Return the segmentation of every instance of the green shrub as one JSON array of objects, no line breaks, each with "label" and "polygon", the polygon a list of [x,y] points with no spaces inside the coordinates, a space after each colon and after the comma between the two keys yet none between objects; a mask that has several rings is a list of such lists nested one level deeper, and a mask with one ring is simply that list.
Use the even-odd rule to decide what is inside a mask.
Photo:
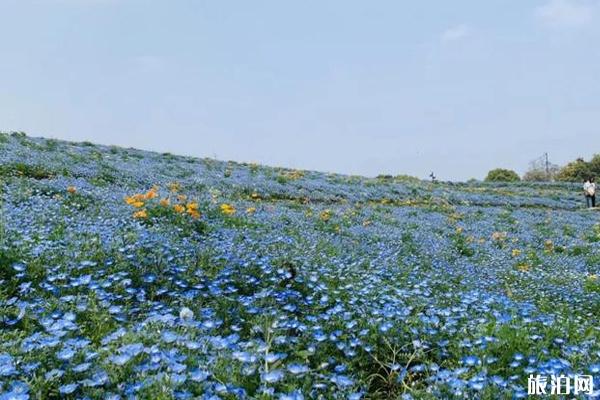
[{"label": "green shrub", "polygon": [[515,182],[520,181],[520,177],[515,171],[501,168],[497,168],[489,171],[484,181],[493,182]]},{"label": "green shrub", "polygon": [[51,178],[56,175],[54,171],[49,170],[42,166],[38,165],[31,165],[23,163],[15,163],[11,164],[0,166],[0,176],[14,176],[31,178],[36,180],[47,179]]},{"label": "green shrub", "polygon": [[[565,166],[561,168],[555,178],[560,181],[575,182],[581,182],[590,177],[593,173],[590,163],[586,162],[582,158],[578,158],[578,159],[574,161],[569,163]],[[593,157],[597,158],[598,156]]]}]

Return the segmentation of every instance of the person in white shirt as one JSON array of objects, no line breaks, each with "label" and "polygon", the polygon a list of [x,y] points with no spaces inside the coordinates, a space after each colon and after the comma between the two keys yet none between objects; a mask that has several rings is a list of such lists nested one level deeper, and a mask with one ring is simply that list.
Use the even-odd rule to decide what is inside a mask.
[{"label": "person in white shirt", "polygon": [[595,193],[596,187],[593,176],[591,177],[585,181],[583,186],[585,198],[586,198],[586,204],[588,208],[595,208]]}]

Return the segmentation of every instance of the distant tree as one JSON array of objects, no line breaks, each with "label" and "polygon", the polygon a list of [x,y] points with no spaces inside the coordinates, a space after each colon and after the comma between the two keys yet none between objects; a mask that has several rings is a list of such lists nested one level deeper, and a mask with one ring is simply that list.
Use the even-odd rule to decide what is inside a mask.
[{"label": "distant tree", "polygon": [[588,163],[589,165],[589,169],[592,174],[592,176],[596,177],[600,177],[600,154],[595,154],[592,158]]},{"label": "distant tree", "polygon": [[[572,182],[581,182],[591,176],[594,176],[600,173],[600,155],[595,155],[590,162],[586,162],[583,158],[579,158],[574,161],[569,163],[561,168],[556,175],[556,180]],[[593,167],[598,168],[594,171]]]},{"label": "distant tree", "polygon": [[528,170],[523,176],[523,181],[535,181],[539,182],[550,181],[554,181],[560,169],[561,168],[557,165],[549,162],[546,155],[531,162]]},{"label": "distant tree", "polygon": [[520,177],[515,171],[501,168],[497,168],[489,171],[484,181],[493,182],[513,182],[520,181]]}]

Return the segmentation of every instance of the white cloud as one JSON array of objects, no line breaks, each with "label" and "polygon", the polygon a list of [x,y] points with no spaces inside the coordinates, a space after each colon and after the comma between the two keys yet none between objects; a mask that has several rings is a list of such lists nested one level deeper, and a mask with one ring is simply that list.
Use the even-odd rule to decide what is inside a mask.
[{"label": "white cloud", "polygon": [[466,37],[470,34],[470,28],[466,25],[462,24],[450,28],[443,32],[440,38],[442,43],[446,43],[460,40]]},{"label": "white cloud", "polygon": [[535,15],[543,24],[553,27],[579,27],[589,24],[592,20],[595,6],[589,2],[585,2],[580,0],[549,0],[547,3],[535,9]]}]

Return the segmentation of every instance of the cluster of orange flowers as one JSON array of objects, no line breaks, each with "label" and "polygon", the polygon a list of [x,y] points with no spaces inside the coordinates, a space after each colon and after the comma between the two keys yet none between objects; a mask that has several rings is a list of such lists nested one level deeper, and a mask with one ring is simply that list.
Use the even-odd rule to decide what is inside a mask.
[{"label": "cluster of orange flowers", "polygon": [[[159,207],[171,208],[176,214],[187,214],[193,218],[196,219],[200,217],[199,207],[197,202],[191,201],[187,201],[187,196],[183,194],[176,194],[180,189],[180,185],[177,183],[172,183],[168,185],[170,193],[167,197],[161,198],[158,202]],[[159,197],[158,191],[160,187],[154,186],[147,192],[125,197],[125,202],[139,210],[134,212],[133,216],[140,219],[147,218],[147,206],[152,200]],[[172,197],[175,197],[175,204],[172,205]]]}]

